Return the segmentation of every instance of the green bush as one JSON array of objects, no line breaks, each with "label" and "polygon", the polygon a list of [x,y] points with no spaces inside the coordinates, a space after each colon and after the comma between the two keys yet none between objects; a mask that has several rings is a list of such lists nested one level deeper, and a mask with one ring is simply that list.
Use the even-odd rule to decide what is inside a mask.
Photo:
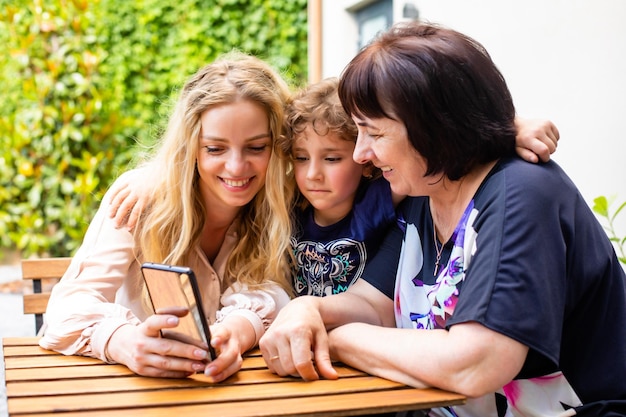
[{"label": "green bush", "polygon": [[169,100],[187,77],[222,53],[235,48],[265,59],[282,72],[291,85],[300,85],[306,81],[306,0],[212,0],[145,0],[141,1],[73,0],[20,1],[0,0],[0,84],[4,87],[0,106],[0,244],[4,251],[19,250],[23,256],[36,255],[69,256],[77,248],[105,190],[117,175],[130,166],[144,146],[152,143],[167,117]]}]

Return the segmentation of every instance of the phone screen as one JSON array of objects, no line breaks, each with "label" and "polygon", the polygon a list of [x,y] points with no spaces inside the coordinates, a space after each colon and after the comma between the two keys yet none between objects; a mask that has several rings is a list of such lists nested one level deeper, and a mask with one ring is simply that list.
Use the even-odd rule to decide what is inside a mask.
[{"label": "phone screen", "polygon": [[216,356],[214,349],[210,346],[210,332],[207,320],[203,310],[201,297],[195,274],[190,268],[154,263],[144,263],[141,268],[153,309],[155,313],[166,314],[176,308],[186,308],[190,312],[179,320],[179,325],[175,328],[166,330],[161,334],[165,337],[176,339],[209,350],[209,361],[213,360]]}]

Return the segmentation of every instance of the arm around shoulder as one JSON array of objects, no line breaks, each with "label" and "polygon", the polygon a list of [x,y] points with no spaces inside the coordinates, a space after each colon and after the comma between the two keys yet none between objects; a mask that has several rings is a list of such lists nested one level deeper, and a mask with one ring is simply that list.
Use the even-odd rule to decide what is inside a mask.
[{"label": "arm around shoulder", "polygon": [[516,148],[518,155],[527,161],[535,163],[540,161],[545,162],[550,161],[550,155],[556,151],[558,141],[561,136],[555,124],[548,120],[525,119],[518,116],[515,119],[515,125],[517,130],[516,141]]},{"label": "arm around shoulder", "polygon": [[147,167],[133,169],[123,173],[111,186],[107,192],[110,197],[109,216],[114,219],[115,225],[119,228],[126,224],[127,230],[133,230],[137,223],[141,214],[147,205],[150,194],[150,181],[145,181],[149,171]]}]

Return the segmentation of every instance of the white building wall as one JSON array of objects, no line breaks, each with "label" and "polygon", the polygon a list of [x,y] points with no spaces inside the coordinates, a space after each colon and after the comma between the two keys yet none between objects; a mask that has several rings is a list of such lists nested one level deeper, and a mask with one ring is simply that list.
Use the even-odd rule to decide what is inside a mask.
[{"label": "white building wall", "polygon": [[[526,117],[548,118],[556,124],[561,134],[558,150],[553,157],[566,171],[578,186],[589,205],[599,195],[616,195],[620,201],[626,200],[626,0],[394,0],[394,20],[400,20],[404,3],[411,2],[419,9],[420,19],[442,24],[470,35],[485,46],[507,80],[519,115]],[[345,9],[365,2],[342,0],[323,0],[323,77],[337,76],[356,52],[357,27],[352,17]],[[626,213],[620,223],[621,230],[626,230]]]}]

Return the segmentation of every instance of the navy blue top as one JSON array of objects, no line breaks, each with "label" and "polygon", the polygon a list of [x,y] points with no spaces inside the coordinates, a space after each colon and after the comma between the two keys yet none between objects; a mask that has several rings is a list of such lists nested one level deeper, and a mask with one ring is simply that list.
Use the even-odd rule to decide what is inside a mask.
[{"label": "navy blue top", "polygon": [[371,181],[362,181],[356,195],[352,211],[340,221],[332,225],[323,227],[314,222],[313,208],[309,205],[305,211],[296,210],[297,232],[291,240],[297,264],[297,269],[294,279],[294,289],[297,296],[304,295],[323,296],[343,292],[360,277],[368,260],[372,257],[389,227],[396,220],[389,184],[386,180],[381,178]]},{"label": "navy blue top", "polygon": [[[509,407],[528,407],[541,415],[542,407],[576,408],[579,415],[602,415],[610,409],[615,416],[626,415],[626,277],[607,235],[573,183],[555,162],[536,165],[514,158],[500,161],[481,185],[443,252],[444,267],[436,277],[433,273],[436,257],[428,198],[406,198],[398,208],[401,227],[392,228],[377,255],[364,271],[363,278],[395,301],[397,327],[428,328],[449,328],[457,323],[476,322],[516,340],[530,348],[525,364],[515,381],[502,388],[502,394],[507,397]],[[538,400],[539,391],[553,403],[546,405]],[[560,393],[563,388],[574,392],[565,396]]]}]

